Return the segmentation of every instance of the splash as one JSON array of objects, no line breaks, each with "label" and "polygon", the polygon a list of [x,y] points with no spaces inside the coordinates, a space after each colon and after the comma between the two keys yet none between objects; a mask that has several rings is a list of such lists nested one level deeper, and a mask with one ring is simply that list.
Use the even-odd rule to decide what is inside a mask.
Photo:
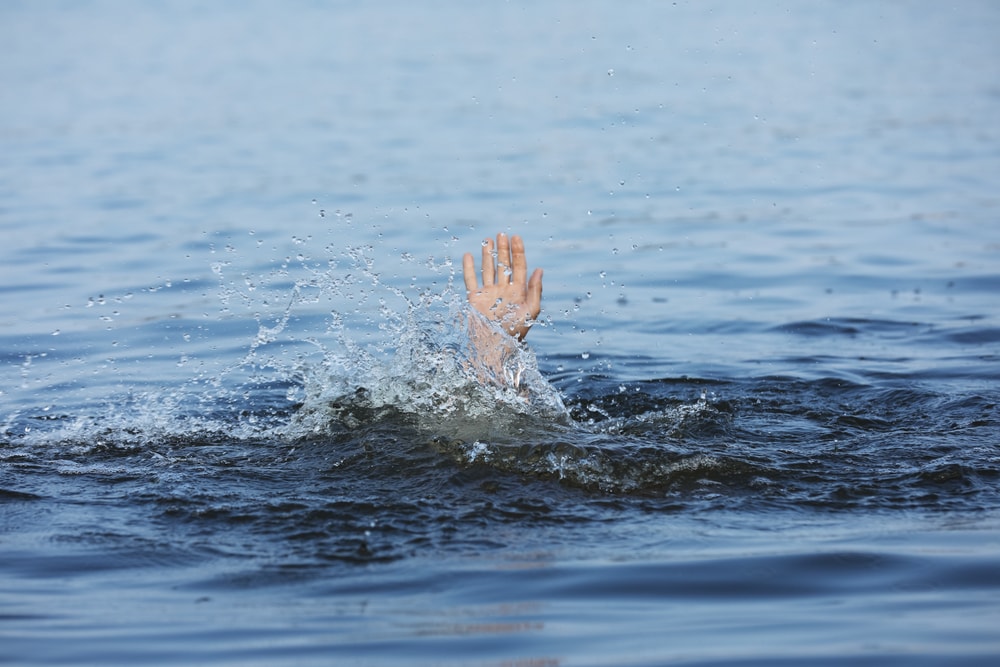
[{"label": "splash", "polygon": [[[496,434],[523,419],[565,423],[571,420],[560,395],[541,375],[534,353],[473,311],[465,300],[464,287],[457,288],[452,260],[428,260],[425,268],[444,277],[444,284],[411,291],[384,279],[376,269],[373,246],[363,245],[340,250],[325,266],[304,266],[307,276],[293,282],[284,312],[270,324],[260,321],[258,334],[242,364],[277,369],[282,376],[295,379],[288,398],[300,405],[292,418],[274,433],[285,439],[315,437],[392,413],[407,419],[423,431],[466,437]],[[324,302],[331,304],[324,332],[296,332],[290,325],[299,318],[296,310]],[[495,347],[487,353],[502,360],[495,368],[484,363],[482,345],[477,345],[470,334],[471,330],[492,330]],[[317,354],[294,356],[290,364],[284,349],[296,342],[309,344]],[[246,301],[248,295],[230,282],[230,290]]]},{"label": "splash", "polygon": [[[464,437],[497,432],[497,424],[509,424],[518,418],[568,422],[570,418],[559,394],[541,375],[534,354],[473,311],[466,302],[463,288],[457,289],[452,261],[428,259],[425,268],[444,277],[443,286],[432,280],[432,287],[406,290],[378,273],[372,245],[359,245],[334,252],[324,265],[301,265],[305,275],[291,283],[282,314],[267,321],[258,317],[258,332],[239,367],[267,368],[292,381],[287,398],[298,405],[292,419],[268,433],[286,440],[317,437],[392,415],[408,420],[424,431]],[[503,360],[497,372],[483,364],[482,351],[470,336],[470,330],[492,327],[497,347],[489,352]],[[328,307],[324,331],[295,329],[295,322],[317,322],[302,314],[323,304]],[[236,280],[226,283],[225,300],[252,304],[255,300]],[[287,279],[287,266],[282,266],[274,277],[241,281],[254,287]],[[309,353],[293,352],[303,344],[309,348]]]},{"label": "splash", "polygon": [[[467,305],[463,288],[457,288],[452,261],[428,259],[426,269],[441,278],[427,287],[401,286],[383,278],[376,266],[374,246],[364,244],[336,250],[330,245],[321,261],[290,257],[261,273],[242,271],[230,260],[211,265],[219,283],[220,320],[235,322],[242,333],[242,355],[219,369],[183,360],[194,369],[187,378],[150,385],[120,377],[107,377],[113,393],[79,409],[64,405],[38,411],[22,410],[6,415],[3,430],[10,442],[68,444],[79,447],[143,448],[174,439],[199,440],[212,439],[286,441],[320,437],[394,415],[425,433],[472,440],[510,432],[524,419],[541,423],[571,421],[558,391],[543,378],[532,350],[499,333],[496,351],[503,361],[498,373],[485,368],[469,331],[474,327],[493,327]],[[229,327],[227,346],[240,345]],[[149,373],[154,376],[162,370],[152,358]],[[167,358],[174,352],[156,351]]]},{"label": "splash", "polygon": [[404,317],[388,319],[395,344],[390,355],[375,354],[342,335],[337,346],[327,351],[321,363],[300,368],[303,401],[283,436],[291,439],[321,435],[338,426],[354,427],[374,415],[393,413],[411,420],[420,431],[460,439],[508,436],[518,432],[528,422],[543,424],[571,422],[559,392],[541,376],[534,352],[495,327],[497,348],[489,351],[502,360],[499,371],[483,363],[481,350],[469,334],[474,327],[494,327],[453,293],[434,300],[409,305]]}]

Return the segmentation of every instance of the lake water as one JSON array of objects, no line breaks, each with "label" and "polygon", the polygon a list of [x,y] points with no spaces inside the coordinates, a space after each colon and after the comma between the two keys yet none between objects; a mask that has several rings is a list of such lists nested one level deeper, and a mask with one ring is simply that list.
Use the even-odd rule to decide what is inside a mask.
[{"label": "lake water", "polygon": [[[302,2],[3,2],[0,22],[0,663],[23,665],[320,665],[997,664],[1000,638],[1000,4],[980,2]],[[545,267],[544,311],[519,358],[531,397],[478,385],[463,366],[461,255],[498,230],[524,235],[530,265]]]}]

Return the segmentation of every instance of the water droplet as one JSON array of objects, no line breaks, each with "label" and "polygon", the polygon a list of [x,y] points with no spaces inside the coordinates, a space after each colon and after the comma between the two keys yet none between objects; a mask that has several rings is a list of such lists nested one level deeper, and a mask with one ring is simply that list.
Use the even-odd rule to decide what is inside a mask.
[{"label": "water droplet", "polygon": [[590,358],[590,354],[589,352],[585,352],[581,354],[581,358],[585,360]]}]

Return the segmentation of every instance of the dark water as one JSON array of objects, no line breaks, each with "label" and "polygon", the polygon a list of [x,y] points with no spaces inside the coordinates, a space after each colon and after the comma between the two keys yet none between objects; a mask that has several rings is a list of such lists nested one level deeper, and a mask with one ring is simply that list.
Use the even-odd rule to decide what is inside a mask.
[{"label": "dark water", "polygon": [[[0,7],[0,294],[0,662],[8,664],[362,664],[366,665],[993,664],[1000,655],[1000,203],[1000,9],[991,1],[949,3],[378,3],[7,3]],[[465,345],[459,256],[499,229],[525,236],[530,263],[546,268],[543,318],[518,358],[529,395],[480,385],[460,362]]]}]

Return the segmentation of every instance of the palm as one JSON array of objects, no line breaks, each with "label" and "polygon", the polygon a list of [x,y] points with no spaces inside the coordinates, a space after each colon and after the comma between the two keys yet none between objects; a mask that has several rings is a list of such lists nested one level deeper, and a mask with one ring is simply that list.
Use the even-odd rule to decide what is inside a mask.
[{"label": "palm", "polygon": [[526,260],[522,238],[515,235],[510,240],[503,234],[498,234],[495,247],[493,240],[489,239],[483,244],[482,259],[482,287],[478,282],[475,269],[475,261],[470,252],[463,256],[463,274],[470,305],[487,318],[500,324],[504,330],[519,339],[523,339],[541,309],[542,269],[536,269],[528,280]]}]

